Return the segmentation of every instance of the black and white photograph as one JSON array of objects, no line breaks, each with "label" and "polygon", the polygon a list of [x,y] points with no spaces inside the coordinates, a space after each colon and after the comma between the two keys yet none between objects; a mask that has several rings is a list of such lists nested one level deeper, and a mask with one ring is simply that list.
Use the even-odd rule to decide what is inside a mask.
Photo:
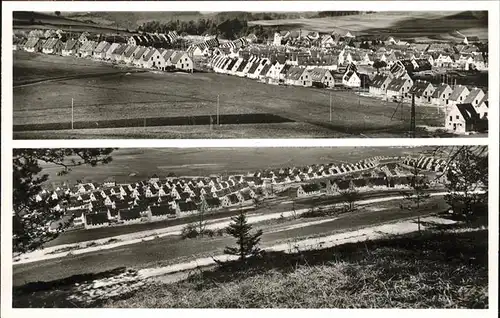
[{"label": "black and white photograph", "polygon": [[499,200],[499,56],[500,1],[60,1],[2,1],[1,188],[1,317],[119,318],[192,316],[208,318],[350,317],[396,318],[498,316]]},{"label": "black and white photograph", "polygon": [[316,11],[298,12],[196,11],[134,12],[13,11],[13,123],[14,139],[70,139],[136,138],[157,139],[267,138],[432,137],[488,136],[488,11]]},{"label": "black and white photograph", "polygon": [[488,146],[428,146],[423,147],[221,148],[114,148],[13,149],[13,308],[61,307],[66,308],[465,308],[488,309]]}]

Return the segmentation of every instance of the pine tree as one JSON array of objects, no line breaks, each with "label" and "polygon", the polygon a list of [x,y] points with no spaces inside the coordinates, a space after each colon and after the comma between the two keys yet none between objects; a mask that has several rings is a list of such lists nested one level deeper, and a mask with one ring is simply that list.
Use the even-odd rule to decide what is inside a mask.
[{"label": "pine tree", "polygon": [[248,256],[253,256],[258,255],[261,251],[258,246],[260,242],[262,234],[262,230],[258,230],[253,234],[251,234],[252,226],[248,224],[245,214],[244,215],[242,211],[239,215],[231,218],[232,221],[226,230],[227,233],[236,238],[237,247],[227,247],[223,250],[225,254],[234,255],[238,255],[240,258],[240,260],[244,260]]}]

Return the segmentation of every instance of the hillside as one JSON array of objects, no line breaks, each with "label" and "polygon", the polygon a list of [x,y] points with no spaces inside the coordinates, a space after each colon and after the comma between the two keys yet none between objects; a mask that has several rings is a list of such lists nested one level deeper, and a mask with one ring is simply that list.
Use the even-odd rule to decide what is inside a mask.
[{"label": "hillside", "polygon": [[96,23],[87,19],[79,20],[72,19],[69,17],[61,15],[59,16],[52,12],[15,11],[13,14],[13,29],[29,30],[30,29],[60,29],[64,31],[83,32],[83,31],[100,33],[105,32],[109,32],[121,34],[130,34],[126,29],[114,26],[115,25],[105,25]]},{"label": "hillside", "polygon": [[386,36],[390,35],[407,38],[423,38],[432,39],[441,36],[445,36],[458,30],[466,35],[473,35],[477,36],[481,39],[487,39],[487,33],[488,21],[487,12],[382,12],[360,15],[352,15],[346,16],[302,19],[270,20],[251,21],[248,25],[259,25],[283,29],[287,29],[324,32],[344,32],[348,30],[357,35],[375,35]]},{"label": "hillside", "polygon": [[294,254],[271,253],[262,259],[252,260],[245,268],[237,264],[228,265],[210,272],[200,272],[181,282],[170,284],[158,283],[146,287],[128,298],[108,301],[105,307],[176,308],[488,308],[487,230],[460,233],[449,233],[429,232],[379,240],[355,243],[317,251],[307,251]]}]

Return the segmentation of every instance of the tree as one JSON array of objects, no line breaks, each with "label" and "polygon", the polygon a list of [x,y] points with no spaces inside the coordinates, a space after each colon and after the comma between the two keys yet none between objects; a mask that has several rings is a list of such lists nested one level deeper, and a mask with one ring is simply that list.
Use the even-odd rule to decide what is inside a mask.
[{"label": "tree", "polygon": [[463,217],[468,221],[481,217],[486,219],[487,215],[488,181],[488,154],[486,146],[463,146],[452,151],[450,160],[446,170],[446,186],[449,192],[445,197],[446,202],[451,206],[454,213]]},{"label": "tree", "polygon": [[63,228],[54,233],[48,232],[50,224],[54,221],[60,220],[64,213],[62,209],[58,211],[53,208],[68,198],[64,197],[53,199],[49,196],[40,196],[43,186],[49,179],[49,174],[40,174],[43,170],[40,164],[45,163],[51,164],[61,168],[57,175],[64,175],[69,173],[73,167],[87,165],[94,167],[100,164],[106,164],[112,161],[111,153],[115,149],[109,148],[66,148],[62,149],[13,149],[13,251],[22,253],[37,249],[47,242],[55,238]]},{"label": "tree", "polygon": [[387,65],[387,63],[383,61],[379,60],[378,60],[373,63],[373,67],[377,69],[377,72],[379,72],[379,69],[382,68],[386,67]]},{"label": "tree", "polygon": [[238,255],[240,258],[240,260],[244,260],[248,256],[253,256],[258,255],[261,251],[258,246],[260,242],[263,233],[261,229],[252,234],[249,232],[252,230],[252,226],[248,224],[245,214],[242,211],[239,215],[231,218],[232,221],[226,230],[227,233],[235,238],[237,246],[235,247],[226,247],[223,253],[231,255]]},{"label": "tree", "polygon": [[355,188],[351,183],[351,185],[348,189],[341,192],[340,193],[342,201],[344,204],[345,209],[347,212],[351,212],[357,209],[355,202],[359,200],[360,196],[359,191],[355,189]]},{"label": "tree", "polygon": [[[429,199],[430,194],[425,191],[429,188],[429,184],[427,178],[420,174],[420,170],[418,168],[416,163],[412,171],[412,175],[410,179],[410,186],[412,190],[401,193],[403,194],[405,204],[403,203],[400,208],[412,211],[419,208],[422,203]],[[420,216],[417,216],[418,230],[420,234],[421,229],[420,222]]]},{"label": "tree", "polygon": [[61,12],[59,11],[55,11],[56,16],[58,16],[58,18],[61,14]]}]

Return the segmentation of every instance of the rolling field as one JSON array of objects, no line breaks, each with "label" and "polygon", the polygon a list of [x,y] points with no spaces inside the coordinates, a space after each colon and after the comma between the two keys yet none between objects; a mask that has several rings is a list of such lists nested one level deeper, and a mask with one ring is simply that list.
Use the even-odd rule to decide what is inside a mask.
[{"label": "rolling field", "polygon": [[334,17],[301,19],[273,20],[250,21],[248,25],[258,25],[288,29],[308,31],[326,32],[330,33],[334,31],[341,32],[349,30],[357,35],[379,35],[386,36],[391,35],[400,38],[415,38],[421,40],[440,40],[459,39],[450,35],[456,30],[468,36],[472,35],[477,36],[481,39],[488,39],[487,28],[487,13],[483,12],[472,13],[464,12],[442,11],[444,12],[421,11],[423,12],[380,12],[362,15],[358,15]]},{"label": "rolling field", "polygon": [[[215,116],[217,95],[220,97],[220,115],[234,115],[269,114],[283,118],[289,121],[309,124],[332,131],[332,137],[341,134],[354,135],[374,133],[388,134],[394,136],[403,136],[409,127],[409,106],[402,119],[398,116],[391,118],[398,104],[357,95],[351,91],[331,91],[332,99],[332,122],[329,121],[329,91],[312,88],[266,85],[249,79],[211,73],[196,73],[192,74],[151,72],[137,73],[124,73],[108,65],[100,65],[96,62],[96,67],[102,66],[104,75],[47,81],[28,85],[15,86],[13,96],[14,130],[21,131],[15,125],[62,123],[69,124],[71,116],[71,99],[74,98],[74,116],[76,124],[81,121],[89,122],[116,119],[136,119],[166,117],[185,117],[186,121],[192,116]],[[28,78],[33,81],[37,76],[47,80],[42,69],[47,69],[49,61],[30,58],[26,60],[26,54],[14,54],[14,73],[16,78]],[[435,109],[422,107],[417,110],[417,125],[441,126],[441,120],[435,117]],[[61,57],[49,56],[47,59],[57,63],[64,61]],[[80,72],[84,75],[86,66],[82,66]],[[75,73],[81,66],[75,65]],[[240,130],[244,131],[244,125],[240,125]],[[266,129],[266,123],[260,126]],[[247,138],[255,137],[247,134]],[[205,134],[198,138],[206,138]],[[316,137],[314,133],[309,137]],[[99,128],[97,122],[95,128]]]},{"label": "rolling field", "polygon": [[212,174],[247,173],[269,168],[276,168],[335,162],[353,162],[373,156],[382,155],[404,155],[416,152],[412,148],[379,148],[351,147],[321,148],[277,148],[187,148],[183,149],[169,148],[121,148],[112,153],[113,161],[108,164],[91,168],[85,167],[74,167],[70,174],[63,176],[56,175],[60,168],[47,164],[43,166],[43,173],[49,174],[49,181],[56,183],[68,182],[73,185],[77,179],[92,182],[101,182],[112,175],[118,183],[132,182],[147,179],[156,172],[161,178],[172,172],[177,175],[206,176]]}]

